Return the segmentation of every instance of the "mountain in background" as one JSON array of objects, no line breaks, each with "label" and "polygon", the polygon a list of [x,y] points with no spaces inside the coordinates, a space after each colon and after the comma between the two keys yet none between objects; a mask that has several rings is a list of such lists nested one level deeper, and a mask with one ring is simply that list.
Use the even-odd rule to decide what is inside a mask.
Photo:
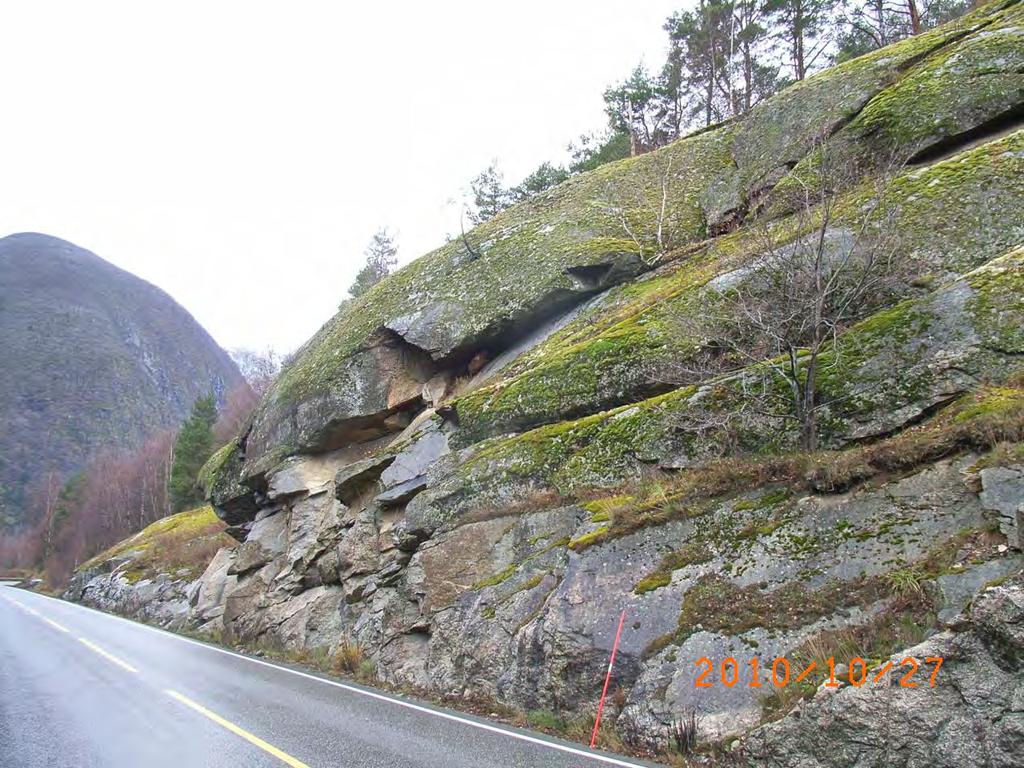
[{"label": "mountain in background", "polygon": [[242,378],[235,364],[191,315],[162,290],[110,264],[81,247],[45,234],[23,233],[0,238],[0,529],[27,522],[26,502],[31,483],[48,472],[73,473],[98,449],[131,447],[156,430],[178,426],[198,396],[214,392],[219,400]]}]

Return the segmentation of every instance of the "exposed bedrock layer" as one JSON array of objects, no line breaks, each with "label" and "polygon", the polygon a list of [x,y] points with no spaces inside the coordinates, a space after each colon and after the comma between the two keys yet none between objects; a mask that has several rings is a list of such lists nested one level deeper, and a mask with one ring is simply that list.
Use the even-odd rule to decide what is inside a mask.
[{"label": "exposed bedrock layer", "polygon": [[[995,766],[1012,739],[1020,666],[981,649],[1015,620],[978,614],[993,592],[979,589],[1019,571],[1024,485],[1024,390],[1024,132],[1021,128],[1021,4],[1003,1],[982,7],[954,23],[812,77],[757,106],[748,117],[689,136],[663,149],[579,176],[512,209],[408,266],[344,307],[295,357],[262,402],[249,429],[213,457],[202,473],[211,501],[240,544],[217,555],[190,594],[189,624],[234,642],[329,652],[357,643],[381,679],[444,693],[491,696],[511,705],[571,717],[595,706],[619,613],[628,611],[609,722],[629,741],[663,747],[680,721],[695,712],[701,740],[731,740],[753,729],[765,755],[792,734],[807,755],[818,749],[802,711],[854,725],[900,691],[820,693],[814,684],[782,693],[742,687],[695,688],[695,662],[700,658],[808,657],[825,649],[882,659],[923,642],[952,644],[948,686],[966,675],[1006,694],[982,712],[939,690],[935,707],[985,736]],[[741,283],[763,249],[765,228],[785,247],[811,236],[812,212],[793,211],[791,191],[819,173],[822,151],[834,153],[850,171],[837,189],[826,245],[841,255],[883,195],[888,227],[899,234],[898,257],[914,278],[878,312],[844,331],[822,358],[820,452],[803,455],[781,394],[766,412],[749,406],[763,376],[756,363],[679,387],[662,370],[686,351],[672,318],[700,311],[710,292]],[[928,743],[886,753],[891,765],[913,765],[939,753],[933,727]],[[894,153],[906,162],[880,192],[878,158]],[[727,416],[746,413],[739,429]]]}]

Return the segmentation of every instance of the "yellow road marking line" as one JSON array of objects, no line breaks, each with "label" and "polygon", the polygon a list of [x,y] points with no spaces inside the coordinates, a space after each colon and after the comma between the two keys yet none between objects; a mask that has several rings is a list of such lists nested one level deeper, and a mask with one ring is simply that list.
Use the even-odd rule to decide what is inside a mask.
[{"label": "yellow road marking line", "polygon": [[89,649],[129,672],[133,673],[137,673],[137,669],[84,638],[80,637],[77,639]]},{"label": "yellow road marking line", "polygon": [[64,633],[69,633],[70,630],[53,620],[46,617],[42,617],[45,622],[50,625],[54,628]]},{"label": "yellow road marking line", "polygon": [[309,768],[306,764],[271,745],[253,734],[234,724],[179,693],[165,688],[165,693],[181,703],[187,706],[238,736],[248,741],[292,768]]}]

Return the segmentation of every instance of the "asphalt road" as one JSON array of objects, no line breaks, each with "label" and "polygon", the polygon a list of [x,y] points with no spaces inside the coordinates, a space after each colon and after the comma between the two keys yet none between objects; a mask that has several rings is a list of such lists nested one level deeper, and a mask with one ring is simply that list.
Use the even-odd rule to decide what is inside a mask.
[{"label": "asphalt road", "polygon": [[6,586],[0,586],[0,765],[4,768],[110,768],[265,767],[444,768],[586,768],[643,766],[647,763],[591,752],[584,748],[359,686],[350,685],[251,658],[79,606]]}]

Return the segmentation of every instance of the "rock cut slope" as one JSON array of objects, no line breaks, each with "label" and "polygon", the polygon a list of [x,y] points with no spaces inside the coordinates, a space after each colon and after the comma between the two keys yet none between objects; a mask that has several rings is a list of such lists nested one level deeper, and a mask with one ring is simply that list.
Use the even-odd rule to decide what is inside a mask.
[{"label": "rock cut slope", "polygon": [[[441,693],[480,696],[570,719],[593,711],[621,609],[629,616],[617,665],[613,728],[632,743],[664,749],[678,724],[695,712],[701,741],[730,740],[818,695],[815,684],[774,693],[745,687],[695,688],[695,662],[702,657],[792,656],[795,663],[826,651],[880,660],[955,621],[980,586],[1019,570],[1024,476],[1024,158],[1023,6],[1013,1],[987,4],[956,22],[821,73],[762,102],[745,117],[689,136],[665,148],[581,175],[510,210],[397,273],[345,308],[306,344],[263,400],[249,429],[215,455],[202,472],[212,503],[241,544],[218,555],[201,580],[210,600],[192,610],[195,625],[232,641],[326,652],[359,644],[382,680]],[[910,280],[873,315],[847,329],[823,359],[821,451],[801,453],[793,421],[748,408],[759,364],[745,365],[680,386],[656,374],[687,354],[672,318],[701,312],[716,286],[740,280],[764,247],[765,228],[787,246],[813,234],[813,217],[795,209],[793,191],[813,182],[826,151],[844,167],[826,237],[841,245],[883,200]],[[896,154],[906,161],[880,190],[881,159]],[[1019,670],[1000,668],[991,685],[1020,685]],[[737,432],[723,415],[753,413]]]}]

